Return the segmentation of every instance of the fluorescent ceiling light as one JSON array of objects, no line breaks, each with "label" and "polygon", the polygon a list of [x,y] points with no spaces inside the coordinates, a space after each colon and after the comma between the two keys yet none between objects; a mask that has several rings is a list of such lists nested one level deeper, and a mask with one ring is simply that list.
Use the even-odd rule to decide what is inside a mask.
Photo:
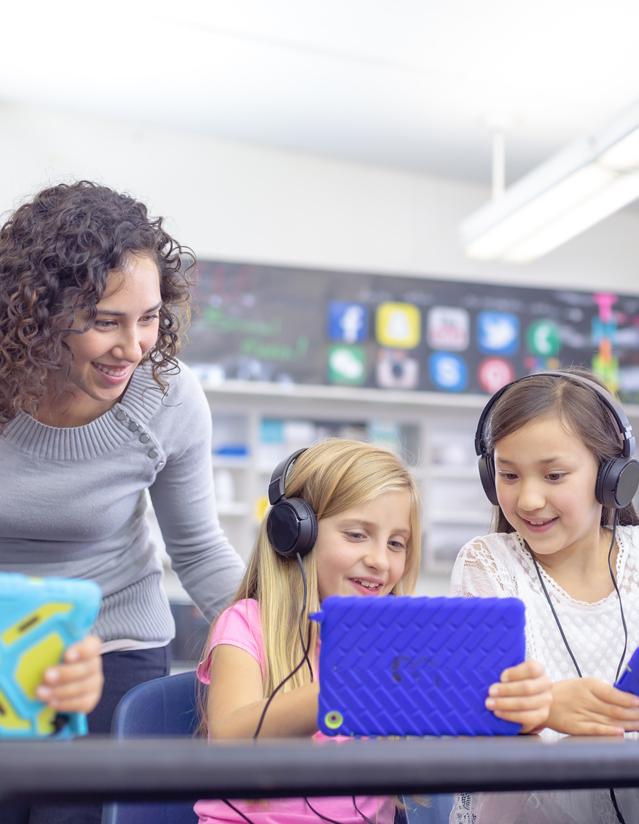
[{"label": "fluorescent ceiling light", "polygon": [[639,103],[635,105],[603,129],[578,140],[535,169],[465,220],[459,228],[467,256],[480,259],[500,259],[513,262],[527,262],[542,255],[585,230],[639,197]]}]

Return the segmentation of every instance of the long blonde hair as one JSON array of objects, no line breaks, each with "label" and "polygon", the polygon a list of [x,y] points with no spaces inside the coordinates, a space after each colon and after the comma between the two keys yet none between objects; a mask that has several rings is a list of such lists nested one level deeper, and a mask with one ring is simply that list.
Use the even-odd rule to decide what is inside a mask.
[{"label": "long blonde hair", "polygon": [[[419,572],[421,549],[421,527],[419,493],[413,477],[398,457],[386,449],[362,442],[335,438],[320,442],[310,447],[299,456],[288,474],[285,487],[286,497],[302,497],[313,509],[319,521],[370,501],[387,492],[408,491],[410,498],[410,533],[403,576],[393,589],[394,594],[412,594]],[[284,558],[276,553],[268,539],[264,517],[245,575],[233,601],[252,597],[259,602],[268,675],[263,689],[266,697],[289,674],[303,658],[299,627],[308,627],[308,615],[320,608],[315,554],[312,550],[302,559],[308,586],[306,609],[302,615],[303,587],[300,571],[296,559]],[[304,666],[284,685],[283,692],[310,682],[310,671]],[[318,633],[316,622],[311,621],[311,650],[316,650]]]}]

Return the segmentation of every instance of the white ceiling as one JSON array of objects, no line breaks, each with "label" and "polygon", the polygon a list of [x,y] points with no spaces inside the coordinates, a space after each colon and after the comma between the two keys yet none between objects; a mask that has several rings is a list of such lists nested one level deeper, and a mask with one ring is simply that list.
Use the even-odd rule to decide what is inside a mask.
[{"label": "white ceiling", "polygon": [[3,4],[0,61],[0,129],[3,106],[25,103],[105,115],[186,129],[221,137],[489,183],[490,175],[490,121],[511,123],[507,136],[507,183],[513,180],[576,136],[595,128],[639,97],[639,3],[633,0],[314,0],[110,0],[100,3],[83,0],[22,0]]}]

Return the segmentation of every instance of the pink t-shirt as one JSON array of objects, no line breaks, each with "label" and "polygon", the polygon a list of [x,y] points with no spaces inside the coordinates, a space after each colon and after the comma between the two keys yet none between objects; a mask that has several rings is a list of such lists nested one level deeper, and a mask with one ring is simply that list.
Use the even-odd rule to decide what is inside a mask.
[{"label": "pink t-shirt", "polygon": [[[254,599],[246,599],[237,602],[222,613],[214,628],[207,655],[197,668],[198,679],[205,684],[210,684],[210,659],[213,648],[224,644],[239,647],[250,655],[258,662],[263,678],[266,679],[266,660],[261,628],[259,605]],[[303,798],[247,801],[230,801],[255,824],[307,824],[323,820],[313,813]],[[352,797],[310,797],[310,804],[324,817],[348,824],[363,824],[364,819],[355,808]],[[365,817],[379,824],[392,824],[394,817],[394,803],[391,797],[363,797],[357,796],[357,805]],[[201,824],[212,824],[216,822],[244,822],[242,818],[223,802],[218,800],[202,800],[197,802],[194,808]],[[325,736],[319,731],[312,737],[319,742],[335,742],[339,740]],[[342,742],[349,739],[341,738]]]}]

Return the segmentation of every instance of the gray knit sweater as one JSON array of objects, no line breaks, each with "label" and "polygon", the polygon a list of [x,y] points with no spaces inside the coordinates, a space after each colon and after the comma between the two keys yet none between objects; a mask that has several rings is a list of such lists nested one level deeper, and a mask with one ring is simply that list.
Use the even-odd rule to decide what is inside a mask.
[{"label": "gray knit sweater", "polygon": [[103,604],[95,629],[102,641],[125,639],[162,645],[172,638],[175,629],[161,581],[161,564],[147,527],[145,490],[149,490],[168,553],[183,585],[209,621],[227,604],[239,582],[244,566],[220,529],[215,507],[211,462],[211,417],[207,400],[196,378],[183,363],[178,374],[163,377],[170,387],[164,399],[146,364],[136,369],[121,401],[100,417],[81,427],[65,428],[49,427],[20,412],[0,433],[0,570],[45,576],[52,575],[92,579],[102,588]]}]

